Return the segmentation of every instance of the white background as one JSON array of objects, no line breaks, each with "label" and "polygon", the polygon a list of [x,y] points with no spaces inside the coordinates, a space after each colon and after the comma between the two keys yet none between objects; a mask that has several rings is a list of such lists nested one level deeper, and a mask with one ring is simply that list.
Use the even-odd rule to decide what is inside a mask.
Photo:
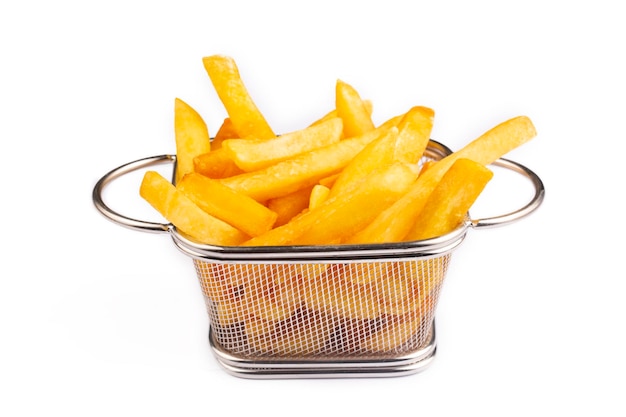
[{"label": "white background", "polygon": [[[0,287],[0,415],[130,416],[283,415],[568,415],[625,416],[626,367],[624,241],[624,119],[626,115],[626,66],[623,60],[626,32],[619,1],[353,1],[280,2],[276,1],[26,1],[0,5],[0,135],[4,150],[0,212],[3,242]],[[225,374],[212,356],[207,341],[208,319],[191,261],[176,249],[167,235],[147,234],[120,227],[104,219],[93,207],[91,192],[95,182],[111,168],[142,157],[173,152],[173,98],[183,98],[200,112],[214,135],[225,115],[200,62],[203,56],[218,53],[233,55],[253,97],[277,133],[302,127],[333,107],[335,79],[345,80],[373,103],[376,123],[418,104],[432,107],[437,114],[432,136],[455,150],[501,121],[524,113],[533,120],[539,133],[534,140],[506,156],[533,169],[545,181],[546,200],[537,212],[509,227],[472,231],[453,257],[437,312],[438,350],[434,363],[420,374],[398,378],[336,380],[252,381]],[[529,197],[526,182],[513,183],[487,190],[471,214],[494,215],[519,206]],[[137,179],[106,195],[111,205],[127,214],[159,220],[137,195]]]}]

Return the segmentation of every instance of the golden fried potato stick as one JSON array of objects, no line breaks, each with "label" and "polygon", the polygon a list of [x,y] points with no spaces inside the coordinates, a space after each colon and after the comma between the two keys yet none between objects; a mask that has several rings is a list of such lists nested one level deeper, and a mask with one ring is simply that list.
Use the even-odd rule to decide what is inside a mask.
[{"label": "golden fried potato stick", "polygon": [[257,236],[266,232],[272,228],[278,215],[255,200],[243,194],[239,193],[224,185],[217,180],[211,179],[198,173],[190,173],[183,177],[177,187],[190,198],[197,205],[209,214],[235,227],[250,236]]},{"label": "golden fried potato stick", "polygon": [[234,58],[222,55],[211,55],[203,58],[203,65],[219,97],[225,108],[238,136],[242,138],[249,137],[264,139],[276,136],[250,95],[242,79]]},{"label": "golden fried potato stick", "polygon": [[140,195],[166,219],[182,232],[201,243],[214,245],[231,246],[238,245],[249,237],[234,227],[210,215],[195,204],[192,200],[156,171],[145,171],[140,188]]},{"label": "golden fried potato stick", "polygon": [[309,207],[308,205],[309,210],[313,209],[320,205],[326,200],[330,193],[330,188],[320,184],[316,184],[312,189],[310,194],[309,201]]},{"label": "golden fried potato stick", "polygon": [[175,140],[176,148],[176,166],[175,181],[176,183],[186,174],[194,171],[194,166],[193,159],[197,156],[210,151],[210,139],[208,129],[206,124],[198,112],[181,99],[175,98],[174,119]]},{"label": "golden fried potato stick", "polygon": [[337,116],[343,119],[344,125],[343,127],[344,137],[348,138],[361,135],[375,128],[366,104],[354,87],[338,79],[336,85],[336,96],[335,101]]},{"label": "golden fried potato stick", "polygon": [[193,161],[194,165],[194,171],[210,178],[217,179],[229,177],[243,173],[244,171],[237,166],[225,149],[221,148],[210,150],[212,151],[196,156]]},{"label": "golden fried potato stick", "polygon": [[231,120],[227,116],[224,120],[222,124],[215,135],[211,143],[211,149],[214,150],[221,148],[221,145],[224,139],[234,139],[239,137],[233,125]]},{"label": "golden fried potato stick", "polygon": [[519,116],[508,120],[492,128],[464,147],[439,161],[425,171],[406,194],[389,208],[385,210],[371,223],[367,227],[348,239],[347,243],[378,243],[403,241],[411,229],[430,194],[444,174],[457,159],[464,158],[471,159],[484,165],[489,165],[508,152],[536,137],[536,130],[530,119],[525,116]]},{"label": "golden fried potato stick", "polygon": [[307,209],[310,203],[310,196],[313,186],[310,186],[284,196],[271,199],[266,202],[266,206],[271,210],[277,214],[277,219],[274,225],[276,227],[284,225],[294,217]]},{"label": "golden fried potato stick", "polygon": [[394,160],[414,164],[418,163],[424,152],[429,142],[434,120],[434,111],[428,107],[416,106],[410,109],[403,117],[397,126],[399,133],[396,142]]},{"label": "golden fried potato stick", "polygon": [[338,142],[294,157],[259,170],[245,173],[221,179],[224,184],[261,202],[274,198],[283,196],[314,185],[321,179],[337,172],[344,168],[356,154],[362,150],[365,145],[375,139],[381,134],[380,130],[376,129],[357,137],[344,139]]},{"label": "golden fried potato stick", "polygon": [[470,208],[493,176],[493,172],[481,164],[465,158],[457,159],[447,171],[429,196],[415,223],[405,238],[407,240],[419,240],[431,238],[443,235],[452,231],[463,222]]},{"label": "golden fried potato stick", "polygon": [[299,130],[268,139],[256,139],[252,138],[238,139],[227,139],[222,143],[222,147],[239,168],[247,172],[261,169],[301,154],[339,142],[342,137],[343,124],[341,118],[335,117],[318,124]]},{"label": "golden fried potato stick", "polygon": [[396,163],[372,172],[368,176],[348,190],[341,194],[326,200],[315,209],[304,212],[285,225],[273,229],[262,235],[249,240],[242,245],[250,246],[303,245],[316,245],[333,244],[351,235],[369,223],[378,213],[401,197],[416,179],[417,173],[406,164]]}]

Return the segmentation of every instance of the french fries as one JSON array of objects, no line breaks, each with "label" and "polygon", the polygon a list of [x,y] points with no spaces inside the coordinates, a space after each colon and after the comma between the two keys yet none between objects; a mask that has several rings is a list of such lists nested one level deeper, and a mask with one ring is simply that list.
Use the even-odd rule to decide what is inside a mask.
[{"label": "french fries", "polygon": [[357,137],[345,139],[333,144],[288,159],[262,169],[245,173],[222,179],[222,183],[236,191],[247,195],[261,202],[274,198],[283,196],[315,184],[321,179],[339,171],[347,165],[353,157],[380,134],[376,129]]},{"label": "french fries", "polygon": [[398,129],[394,126],[387,130],[385,134],[379,137],[365,146],[337,176],[330,188],[330,196],[340,195],[355,183],[360,181],[371,172],[383,166],[389,165],[396,161],[394,157],[394,150],[396,141],[398,137]]},{"label": "french fries", "polygon": [[[145,173],[139,194],[181,232],[201,244],[254,248],[308,245],[330,246],[351,244],[360,245],[422,240],[447,234],[459,226],[494,174],[486,166],[537,135],[530,118],[521,115],[495,126],[459,150],[436,162],[424,157],[434,123],[434,110],[425,106],[414,106],[376,126],[372,118],[372,101],[362,99],[354,87],[338,79],[335,86],[335,107],[304,128],[276,135],[246,89],[234,59],[217,54],[203,58],[203,65],[228,115],[212,140],[201,116],[180,98],[175,101],[175,130],[177,162],[174,184],[152,170]],[[355,352],[391,352],[409,343],[425,343],[430,336],[429,327],[449,258],[448,254],[438,258],[422,260],[340,263],[251,264],[247,265],[194,261],[212,319],[220,332],[241,332],[241,338],[253,351],[271,355],[304,355],[342,348]]]},{"label": "french fries", "polygon": [[348,243],[375,243],[404,241],[429,196],[447,170],[458,158],[465,158],[474,160],[485,165],[492,163],[503,155],[535,137],[536,131],[530,119],[524,116],[520,116],[508,120],[494,127],[461,149],[435,163],[425,171],[407,193],[392,206],[380,213],[372,223],[349,239]]},{"label": "french fries", "polygon": [[232,139],[239,138],[238,134],[235,129],[231,120],[227,116],[220,127],[216,133],[211,143],[211,149],[215,150],[221,148],[221,143],[226,139]]},{"label": "french fries", "polygon": [[443,235],[452,231],[462,222],[470,208],[493,176],[493,172],[481,164],[470,159],[460,158],[455,161],[452,166],[448,169],[430,195],[413,226],[406,237],[407,240],[421,240]]},{"label": "french fries", "polygon": [[194,171],[198,173],[214,179],[225,178],[244,173],[242,169],[237,166],[225,149],[221,147],[211,151],[197,156],[193,159]]},{"label": "french fries", "polygon": [[175,181],[176,183],[185,175],[194,171],[194,158],[199,155],[209,152],[211,148],[210,136],[206,124],[197,111],[188,104],[182,100],[177,98],[175,101],[175,119],[176,165]]},{"label": "french fries", "polygon": [[311,200],[311,194],[315,186],[309,186],[289,194],[271,199],[266,202],[266,206],[277,214],[277,219],[274,226],[282,226],[309,207]]},{"label": "french fries", "polygon": [[333,244],[339,242],[368,223],[377,213],[397,200],[408,188],[413,182],[417,176],[416,170],[404,164],[397,163],[373,172],[360,182],[354,185],[343,195],[328,199],[313,209],[301,215],[284,225],[273,229],[242,244],[246,246],[273,246],[307,244]]},{"label": "french fries", "polygon": [[309,200],[309,204],[308,209],[310,210],[314,209],[322,204],[328,197],[330,193],[330,188],[324,185],[320,184],[316,184],[310,191]]},{"label": "french fries", "polygon": [[336,104],[337,116],[341,118],[344,122],[344,136],[347,137],[359,136],[375,128],[366,104],[354,87],[338,79],[336,85]]},{"label": "french fries", "polygon": [[398,125],[399,134],[394,147],[394,159],[398,161],[415,164],[418,163],[427,147],[432,129],[434,120],[434,111],[428,107],[420,106],[413,107],[403,116]]},{"label": "french fries", "polygon": [[222,146],[228,155],[240,169],[246,172],[255,171],[319,148],[339,142],[342,137],[343,124],[340,118],[335,117],[304,129],[269,139],[228,139],[222,142]]},{"label": "french fries", "polygon": [[229,246],[240,245],[247,237],[244,233],[232,226],[206,213],[186,195],[158,173],[154,171],[147,171],[144,175],[140,188],[140,195],[154,207],[162,216],[170,221],[184,233],[197,240],[208,244]]},{"label": "french fries", "polygon": [[183,177],[177,187],[207,213],[230,224],[250,236],[257,236],[266,232],[272,228],[277,218],[277,214],[255,200],[243,194],[236,192],[220,183],[220,182],[197,173],[190,173]]},{"label": "french fries", "polygon": [[240,138],[253,137],[261,139],[271,138],[275,136],[274,132],[254,102],[241,78],[236,62],[230,57],[222,55],[211,55],[203,58],[204,67],[220,99],[224,105],[234,129]]}]

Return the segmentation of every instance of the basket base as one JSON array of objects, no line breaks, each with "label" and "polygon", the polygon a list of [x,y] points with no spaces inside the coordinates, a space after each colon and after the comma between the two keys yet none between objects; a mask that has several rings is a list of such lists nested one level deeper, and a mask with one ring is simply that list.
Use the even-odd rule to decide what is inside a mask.
[{"label": "basket base", "polygon": [[425,347],[400,357],[368,359],[321,360],[317,358],[309,360],[292,360],[250,359],[234,355],[226,351],[216,342],[211,328],[209,328],[209,345],[220,366],[228,373],[234,376],[249,379],[280,379],[331,378],[397,377],[413,374],[420,372],[430,365],[436,355],[436,346],[435,325],[433,321],[430,341]]}]

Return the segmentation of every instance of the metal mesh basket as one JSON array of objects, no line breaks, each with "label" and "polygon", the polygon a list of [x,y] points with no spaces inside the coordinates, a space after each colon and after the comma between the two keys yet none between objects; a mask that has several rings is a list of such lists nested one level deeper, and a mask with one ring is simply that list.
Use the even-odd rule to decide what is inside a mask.
[{"label": "metal mesh basket", "polygon": [[[293,377],[392,376],[420,371],[430,363],[436,352],[435,314],[440,292],[453,251],[462,243],[469,228],[498,226],[518,220],[535,210],[543,199],[544,189],[541,181],[534,173],[518,163],[501,159],[494,164],[514,171],[530,179],[536,189],[533,199],[523,208],[501,216],[478,220],[469,219],[448,235],[421,241],[364,245],[265,247],[222,247],[199,244],[187,238],[172,225],[141,221],[124,216],[110,209],[102,200],[102,191],[109,182],[124,174],[156,164],[176,161],[174,156],[164,155],[135,161],[112,170],[96,184],[93,194],[94,203],[100,212],[116,223],[137,230],[153,232],[169,232],[176,247],[192,258],[205,301],[210,323],[209,337],[210,347],[221,366],[231,374],[248,378]],[[439,159],[451,152],[443,145],[432,140],[425,154],[428,159]]]},{"label": "metal mesh basket", "polygon": [[215,341],[234,354],[249,357],[283,358],[381,356],[404,354],[424,347],[430,340],[432,322],[441,284],[445,275],[450,255],[445,255],[431,260],[346,263],[271,264],[219,264],[195,260],[194,262],[206,301]]}]

